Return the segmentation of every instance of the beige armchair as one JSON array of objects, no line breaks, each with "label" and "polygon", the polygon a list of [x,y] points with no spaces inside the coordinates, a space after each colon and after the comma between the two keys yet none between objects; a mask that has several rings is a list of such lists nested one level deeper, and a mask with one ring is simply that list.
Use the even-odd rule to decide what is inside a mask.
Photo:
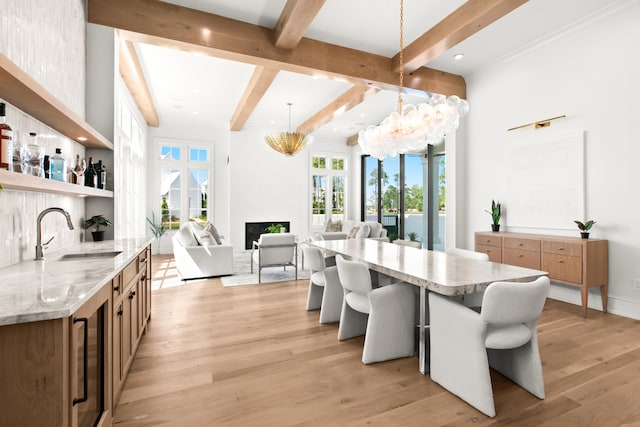
[{"label": "beige armchair", "polygon": [[251,257],[251,273],[253,273],[253,264],[256,263],[258,268],[259,283],[261,283],[261,272],[263,268],[268,267],[281,266],[286,270],[287,265],[295,268],[295,280],[298,280],[297,263],[297,250],[296,235],[288,233],[276,233],[274,234],[261,234],[259,240],[253,242]]}]

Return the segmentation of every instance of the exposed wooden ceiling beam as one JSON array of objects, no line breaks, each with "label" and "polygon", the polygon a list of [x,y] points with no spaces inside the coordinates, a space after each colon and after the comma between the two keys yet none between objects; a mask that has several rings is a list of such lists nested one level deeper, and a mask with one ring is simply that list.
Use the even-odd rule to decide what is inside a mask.
[{"label": "exposed wooden ceiling beam", "polygon": [[324,4],[326,0],[288,0],[284,8],[274,29],[274,44],[276,48],[291,50],[295,48],[303,37],[311,23]]},{"label": "exposed wooden ceiling beam", "polygon": [[[127,38],[134,41],[190,51],[242,62],[309,75],[345,80],[355,85],[371,86],[397,91],[398,75],[392,71],[390,58],[302,37],[297,47],[292,51],[285,51],[272,46],[273,30],[220,16],[159,1],[139,0],[89,0],[88,22],[126,30]],[[448,95],[457,95],[466,99],[466,85],[462,76],[422,67],[404,77],[405,88]]]},{"label": "exposed wooden ceiling beam", "polygon": [[148,126],[155,127],[159,127],[159,120],[157,112],[134,46],[131,41],[125,40],[121,40],[119,51],[119,71],[126,85]]},{"label": "exposed wooden ceiling beam", "polygon": [[278,70],[268,69],[257,65],[253,74],[245,90],[241,99],[236,108],[231,120],[230,127],[231,131],[240,131],[268,89],[278,73]]},{"label": "exposed wooden ceiling beam", "polygon": [[[403,49],[405,70],[410,72],[419,68],[451,48],[484,28],[528,1],[529,0],[469,0],[417,39]],[[392,70],[397,73],[400,71],[399,53],[392,58]]]},{"label": "exposed wooden ceiling beam", "polygon": [[303,123],[297,127],[297,131],[304,134],[308,134],[328,123],[338,116],[351,109],[364,101],[368,97],[376,93],[380,90],[374,87],[360,86],[353,86],[322,109]]}]

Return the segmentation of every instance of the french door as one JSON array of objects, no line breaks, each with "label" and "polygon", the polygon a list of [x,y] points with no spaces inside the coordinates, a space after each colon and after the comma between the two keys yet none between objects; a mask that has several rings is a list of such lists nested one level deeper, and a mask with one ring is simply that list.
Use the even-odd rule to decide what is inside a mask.
[{"label": "french door", "polygon": [[445,225],[446,217],[445,194],[445,146],[444,140],[436,146],[429,145],[425,153],[400,155],[395,158],[386,157],[382,162],[368,156],[362,156],[362,199],[361,204],[362,220],[379,221],[387,231],[389,239],[393,241],[398,238],[421,241],[424,248],[443,251],[445,246]]}]

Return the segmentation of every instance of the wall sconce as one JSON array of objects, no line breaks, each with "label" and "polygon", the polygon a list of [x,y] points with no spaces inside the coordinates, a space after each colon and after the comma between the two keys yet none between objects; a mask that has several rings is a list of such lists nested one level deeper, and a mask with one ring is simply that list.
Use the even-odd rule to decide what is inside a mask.
[{"label": "wall sconce", "polygon": [[544,119],[540,121],[533,122],[526,124],[514,127],[507,129],[507,131],[510,131],[526,127],[531,126],[533,125],[535,129],[544,128],[544,127],[548,127],[552,124],[550,122],[557,119],[564,118],[567,116],[565,115],[559,115],[561,116],[551,117],[553,118]]}]

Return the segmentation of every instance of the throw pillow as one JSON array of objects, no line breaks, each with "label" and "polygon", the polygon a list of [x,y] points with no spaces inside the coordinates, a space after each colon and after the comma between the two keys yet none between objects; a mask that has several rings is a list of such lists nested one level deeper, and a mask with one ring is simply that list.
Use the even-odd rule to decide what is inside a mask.
[{"label": "throw pillow", "polygon": [[334,222],[330,219],[326,227],[326,231],[329,232],[338,232],[342,231],[342,224],[341,220]]},{"label": "throw pillow", "polygon": [[356,239],[363,239],[368,237],[370,233],[370,228],[368,224],[364,224],[364,225],[360,227],[355,236]]},{"label": "throw pillow", "polygon": [[366,224],[368,224],[370,228],[370,234],[368,237],[376,238],[381,237],[382,224],[381,224],[377,222],[366,222]]},{"label": "throw pillow", "polygon": [[222,244],[222,241],[218,232],[216,228],[211,222],[207,221],[203,229],[211,234],[217,244],[220,245]]},{"label": "throw pillow", "polygon": [[198,243],[195,237],[192,229],[189,223],[185,223],[180,226],[179,232],[179,238],[181,242],[184,247],[198,246]]},{"label": "throw pillow", "polygon": [[349,233],[348,238],[348,239],[352,239],[356,238],[356,236],[360,228],[361,227],[354,226]]},{"label": "throw pillow", "polygon": [[203,230],[202,232],[195,234],[196,239],[199,245],[204,246],[210,246],[217,245],[217,243],[214,238],[212,234],[208,232]]}]

